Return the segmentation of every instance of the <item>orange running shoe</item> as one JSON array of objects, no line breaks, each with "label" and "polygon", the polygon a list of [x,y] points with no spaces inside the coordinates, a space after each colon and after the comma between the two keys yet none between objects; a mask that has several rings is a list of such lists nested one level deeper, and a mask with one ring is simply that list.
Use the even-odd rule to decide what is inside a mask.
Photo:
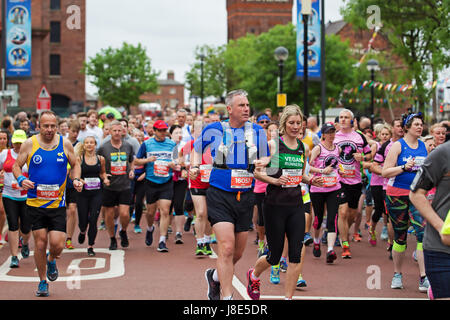
[{"label": "orange running shoe", "polygon": [[356,242],[361,242],[362,238],[358,233],[355,233],[352,238],[353,241]]},{"label": "orange running shoe", "polygon": [[65,247],[66,245],[66,248],[71,250],[75,248],[74,247],[71,240],[69,239],[67,239],[66,242]]},{"label": "orange running shoe", "polygon": [[342,254],[342,258],[345,259],[351,259],[351,255],[349,246],[343,246],[342,249],[343,249]]}]

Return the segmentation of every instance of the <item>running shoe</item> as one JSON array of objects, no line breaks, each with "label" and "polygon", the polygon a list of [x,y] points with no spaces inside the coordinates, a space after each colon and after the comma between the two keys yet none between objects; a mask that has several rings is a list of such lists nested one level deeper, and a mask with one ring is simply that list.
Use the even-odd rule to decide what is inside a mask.
[{"label": "running shoe", "polygon": [[59,274],[58,271],[56,264],[56,259],[51,262],[48,259],[49,254],[47,254],[47,276],[48,280],[53,282],[53,281],[57,280]]},{"label": "running shoe", "polygon": [[349,246],[343,246],[342,249],[343,250],[342,253],[342,258],[345,259],[351,259],[351,254]]},{"label": "running shoe", "polygon": [[74,249],[74,247],[72,243],[71,239],[67,239],[66,242],[65,247],[70,250]]},{"label": "running shoe", "polygon": [[384,241],[387,241],[388,239],[388,228],[385,226],[383,226],[381,236],[380,234],[380,239]]},{"label": "running shoe", "polygon": [[328,231],[325,230],[323,233],[321,240],[321,243],[325,245],[327,245],[328,241],[327,239]]},{"label": "running shoe", "polygon": [[434,297],[431,286],[429,286],[427,291],[427,295],[430,300],[434,300]]},{"label": "running shoe", "polygon": [[211,234],[211,244],[216,244],[217,242],[217,240],[215,234]]},{"label": "running shoe", "polygon": [[180,233],[176,233],[175,240],[175,244],[182,244],[185,242],[182,239],[182,234]]},{"label": "running shoe", "polygon": [[12,256],[11,259],[10,268],[18,268],[19,266],[19,260],[17,256]]},{"label": "running shoe", "polygon": [[170,234],[174,233],[173,232],[172,228],[173,227],[169,226],[168,227],[167,233]]},{"label": "running shoe", "polygon": [[134,222],[135,220],[135,211],[133,211],[132,216],[130,222]]},{"label": "running shoe", "polygon": [[253,268],[250,268],[247,273],[247,283],[248,281],[247,288],[247,292],[249,296],[252,300],[259,300],[260,296],[260,280],[253,280],[251,276],[254,270]]},{"label": "running shoe", "polygon": [[96,255],[93,248],[91,247],[90,246],[87,250],[87,252],[88,256],[92,256],[92,257]]},{"label": "running shoe", "polygon": [[80,232],[78,238],[78,240],[79,244],[83,244],[85,240],[86,236],[85,232],[84,234]]},{"label": "running shoe", "polygon": [[392,279],[391,286],[392,289],[403,289],[402,276],[402,274],[400,273],[394,273],[394,275]]},{"label": "running shoe", "polygon": [[335,245],[333,246],[337,247],[341,247],[341,244],[339,238],[337,237],[335,241]]},{"label": "running shoe", "polygon": [[212,255],[213,253],[211,247],[209,243],[205,243],[203,246],[203,253],[208,256]]},{"label": "running shoe", "polygon": [[270,281],[273,284],[279,284],[280,282],[280,265],[278,264],[279,265],[271,266]]},{"label": "running shoe", "polygon": [[28,244],[23,244],[21,250],[21,254],[24,259],[28,258],[30,253],[29,246]]},{"label": "running shoe", "polygon": [[159,244],[157,250],[159,252],[167,252],[169,251],[167,247],[165,242],[163,241],[159,242]]},{"label": "running shoe", "polygon": [[360,233],[355,233],[352,238],[352,241],[356,242],[360,242],[362,239],[362,237],[358,234]]},{"label": "running shoe", "polygon": [[208,292],[207,296],[209,300],[220,300],[220,282],[217,282],[213,280],[213,274],[215,270],[216,269],[207,269],[205,272],[205,276],[208,286]]},{"label": "running shoe", "polygon": [[204,249],[204,244],[197,244],[195,254],[197,256],[201,256],[205,254]]},{"label": "running shoe", "polygon": [[308,232],[306,232],[304,236],[304,238],[303,243],[307,246],[308,246],[313,243],[313,239],[310,233]]},{"label": "running shoe", "polygon": [[420,278],[419,283],[419,291],[424,293],[427,292],[430,286],[428,278],[426,276],[422,278]]},{"label": "running shoe", "polygon": [[153,242],[153,235],[154,227],[152,227],[152,231],[149,231],[148,228],[146,232],[145,243],[147,246],[151,246]]},{"label": "running shoe", "polygon": [[48,284],[46,280],[41,280],[38,286],[38,291],[37,289],[36,296],[39,297],[48,297],[49,295]]},{"label": "running shoe", "polygon": [[119,233],[121,240],[121,245],[124,249],[125,248],[129,247],[129,242],[126,231],[125,230],[121,230]]},{"label": "running shoe", "polygon": [[370,222],[368,223],[366,222],[364,226],[365,230],[368,230],[370,228],[371,224]]},{"label": "running shoe", "polygon": [[142,233],[142,230],[140,226],[139,225],[135,225],[134,228],[134,233],[138,234]]},{"label": "running shoe", "polygon": [[320,244],[316,243],[314,243],[313,249],[313,253],[314,257],[315,257],[319,258],[321,255]]},{"label": "running shoe", "polygon": [[191,224],[193,220],[193,217],[192,216],[188,216],[186,219],[184,226],[184,230],[185,232],[189,232],[191,227]]},{"label": "running shoe", "polygon": [[332,250],[327,252],[326,261],[329,264],[333,263],[337,258],[337,256],[334,250]]},{"label": "running shoe", "polygon": [[369,241],[370,245],[375,246],[376,246],[377,242],[377,240],[376,231],[373,231],[373,232],[369,230]]},{"label": "running shoe", "polygon": [[305,280],[303,279],[301,274],[300,274],[298,279],[297,282],[296,287],[299,288],[307,287],[307,284]]},{"label": "running shoe", "polygon": [[115,237],[110,239],[110,243],[109,250],[117,250],[117,241]]},{"label": "running shoe", "polygon": [[99,227],[98,226],[98,230],[106,230],[106,227],[105,222],[106,221],[102,220]]},{"label": "running shoe", "polygon": [[287,272],[288,264],[287,265],[287,260],[285,258],[281,258],[280,263],[280,268],[281,272]]}]

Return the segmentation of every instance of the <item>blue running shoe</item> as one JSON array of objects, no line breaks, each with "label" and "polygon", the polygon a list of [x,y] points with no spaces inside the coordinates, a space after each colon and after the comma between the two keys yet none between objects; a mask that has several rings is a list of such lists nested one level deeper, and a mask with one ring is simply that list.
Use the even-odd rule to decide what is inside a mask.
[{"label": "blue running shoe", "polygon": [[47,277],[49,281],[53,281],[52,282],[57,280],[59,274],[58,271],[56,264],[56,259],[51,262],[48,259],[49,254],[47,254]]},{"label": "blue running shoe", "polygon": [[142,230],[140,226],[139,225],[135,225],[134,228],[134,233],[138,234],[142,233]]},{"label": "blue running shoe", "polygon": [[46,280],[41,280],[38,286],[38,291],[37,289],[36,296],[39,297],[48,297],[49,295],[48,284]]},{"label": "blue running shoe", "polygon": [[323,234],[322,239],[321,237],[321,241],[323,245],[327,245],[327,237],[328,231],[324,231]]},{"label": "blue running shoe", "polygon": [[145,243],[147,246],[151,246],[153,242],[153,232],[155,229],[156,228],[152,227],[152,231],[149,231],[147,228],[146,234]]},{"label": "blue running shoe", "polygon": [[10,268],[18,268],[19,266],[19,260],[17,256],[13,256],[11,257]]},{"label": "blue running shoe", "polygon": [[303,243],[307,246],[308,246],[313,243],[313,239],[310,233],[308,232],[306,232],[304,236],[304,238]]},{"label": "blue running shoe", "polygon": [[279,284],[280,282],[280,266],[279,264],[275,266],[273,266],[271,267],[270,280],[271,283],[274,284]]},{"label": "blue running shoe", "polygon": [[303,279],[301,274],[300,274],[297,282],[296,287],[299,288],[307,287],[306,281]]},{"label": "blue running shoe", "polygon": [[280,261],[280,268],[281,272],[287,272],[288,265],[286,259],[282,257]]}]

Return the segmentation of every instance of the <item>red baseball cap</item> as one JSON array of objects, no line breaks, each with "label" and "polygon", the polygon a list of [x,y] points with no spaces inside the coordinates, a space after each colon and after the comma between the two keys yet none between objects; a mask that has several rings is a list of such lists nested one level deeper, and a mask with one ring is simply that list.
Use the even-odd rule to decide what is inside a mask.
[{"label": "red baseball cap", "polygon": [[160,129],[158,130],[164,129],[168,129],[168,125],[162,120],[158,120],[154,123],[153,128],[156,129]]}]

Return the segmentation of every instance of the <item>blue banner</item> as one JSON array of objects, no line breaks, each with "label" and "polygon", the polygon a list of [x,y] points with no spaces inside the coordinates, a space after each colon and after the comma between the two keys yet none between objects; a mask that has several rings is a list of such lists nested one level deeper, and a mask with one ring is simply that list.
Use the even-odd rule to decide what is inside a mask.
[{"label": "blue banner", "polygon": [[[321,11],[320,0],[312,0],[312,13],[309,18],[308,27],[308,77],[312,80],[319,80],[321,76]],[[296,75],[303,78],[304,74],[304,31],[303,17],[301,13],[301,0],[297,0],[297,56],[297,70]]]},{"label": "blue banner", "polygon": [[31,7],[31,0],[5,0],[4,13],[3,18],[6,38],[4,46],[5,50],[4,54],[5,60],[6,78],[24,78],[31,77],[32,44],[31,37],[32,32]]}]

